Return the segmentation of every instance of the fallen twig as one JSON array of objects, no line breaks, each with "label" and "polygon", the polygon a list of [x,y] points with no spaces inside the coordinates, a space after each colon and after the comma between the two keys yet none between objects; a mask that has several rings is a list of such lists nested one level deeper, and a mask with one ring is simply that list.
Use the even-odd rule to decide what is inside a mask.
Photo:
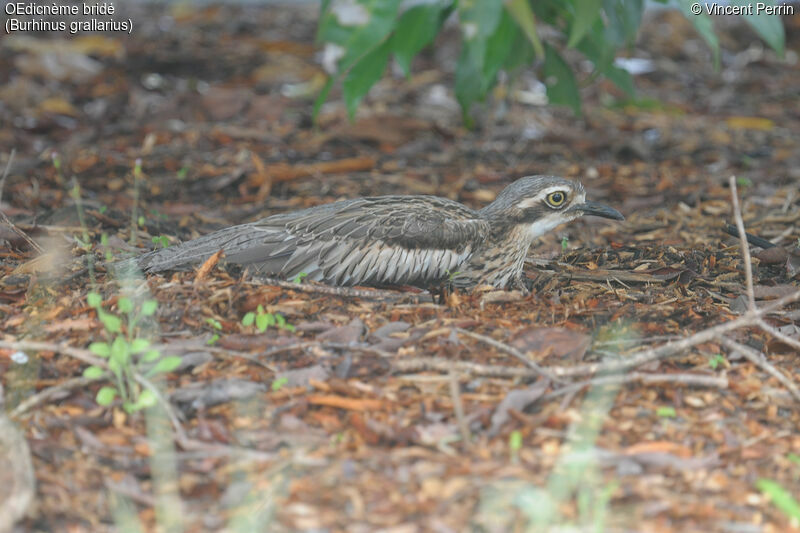
[{"label": "fallen twig", "polygon": [[795,400],[800,402],[800,390],[794,383],[767,360],[763,353],[761,353],[747,346],[732,340],[721,335],[717,340],[730,349],[740,354],[754,364],[778,380],[790,393]]},{"label": "fallen twig", "polygon": [[562,382],[551,371],[551,369],[542,367],[514,347],[496,340],[490,337],[460,328],[453,328],[456,332],[473,338],[490,345],[518,359],[532,369],[539,375],[555,382]]},{"label": "fallen twig", "polygon": [[[35,250],[39,253],[43,253],[43,250],[41,246],[30,238],[27,234],[17,227],[0,208],[0,217],[6,224]],[[5,181],[9,173],[15,153],[14,149],[11,150],[6,166],[0,179],[0,206],[2,202],[2,197]]]}]

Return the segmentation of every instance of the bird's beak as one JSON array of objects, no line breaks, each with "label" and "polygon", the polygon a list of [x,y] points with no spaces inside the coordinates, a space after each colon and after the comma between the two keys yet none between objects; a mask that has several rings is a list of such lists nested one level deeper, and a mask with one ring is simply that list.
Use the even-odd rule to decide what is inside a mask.
[{"label": "bird's beak", "polygon": [[576,205],[570,208],[570,211],[576,211],[581,213],[584,215],[592,215],[615,220],[625,220],[624,216],[616,210],[610,207],[594,202],[589,201]]}]

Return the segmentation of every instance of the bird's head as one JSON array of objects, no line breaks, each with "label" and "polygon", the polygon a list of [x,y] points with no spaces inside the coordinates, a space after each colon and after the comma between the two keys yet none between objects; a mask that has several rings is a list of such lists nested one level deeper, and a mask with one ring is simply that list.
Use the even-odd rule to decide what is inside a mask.
[{"label": "bird's head", "polygon": [[613,208],[595,202],[587,201],[584,187],[581,183],[554,176],[525,176],[507,186],[492,203],[481,210],[490,219],[504,225],[526,225],[531,239],[549,231],[562,224],[584,215],[592,215],[617,220],[624,220],[623,215]]}]

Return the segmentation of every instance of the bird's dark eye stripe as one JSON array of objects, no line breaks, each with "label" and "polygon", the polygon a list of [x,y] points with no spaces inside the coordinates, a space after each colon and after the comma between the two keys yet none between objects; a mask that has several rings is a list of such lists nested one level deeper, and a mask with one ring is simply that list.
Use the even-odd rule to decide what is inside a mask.
[{"label": "bird's dark eye stripe", "polygon": [[560,191],[556,191],[549,194],[546,199],[547,204],[551,207],[558,208],[564,205],[566,198],[566,194]]}]

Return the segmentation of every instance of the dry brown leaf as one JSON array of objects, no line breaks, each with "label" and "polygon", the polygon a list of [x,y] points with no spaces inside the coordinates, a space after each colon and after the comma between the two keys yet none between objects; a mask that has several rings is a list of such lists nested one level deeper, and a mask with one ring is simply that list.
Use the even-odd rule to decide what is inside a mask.
[{"label": "dry brown leaf", "polygon": [[194,282],[195,284],[203,281],[207,277],[209,273],[218,263],[220,259],[224,254],[224,250],[221,249],[208,258],[199,268],[195,277]]},{"label": "dry brown leaf", "polygon": [[552,355],[573,360],[580,360],[591,344],[591,337],[578,332],[563,328],[546,328],[534,327],[518,331],[509,343],[520,350],[529,354],[536,354],[536,360]]}]

